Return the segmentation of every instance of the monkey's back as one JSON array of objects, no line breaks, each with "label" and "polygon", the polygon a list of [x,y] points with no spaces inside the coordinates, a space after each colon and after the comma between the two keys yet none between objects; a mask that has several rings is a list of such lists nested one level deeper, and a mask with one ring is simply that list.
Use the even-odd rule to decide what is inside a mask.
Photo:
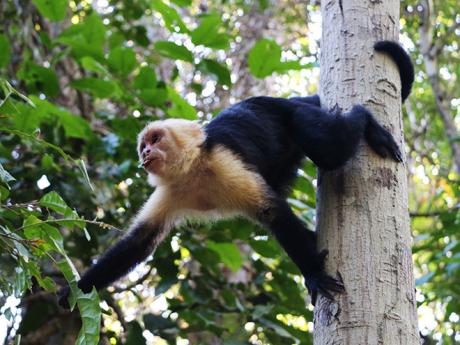
[{"label": "monkey's back", "polygon": [[254,97],[234,105],[222,112],[205,127],[206,137],[205,148],[210,151],[218,145],[222,145],[235,153],[251,168],[256,170],[266,181],[269,186],[279,193],[285,193],[295,176],[304,154],[298,145],[294,143],[288,129],[289,118],[295,106],[293,102],[284,99],[265,97]]}]

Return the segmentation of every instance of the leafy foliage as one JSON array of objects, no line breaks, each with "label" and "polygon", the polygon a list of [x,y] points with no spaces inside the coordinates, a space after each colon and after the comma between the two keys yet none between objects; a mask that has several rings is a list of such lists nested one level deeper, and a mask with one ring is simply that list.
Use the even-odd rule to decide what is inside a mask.
[{"label": "leafy foliage", "polygon": [[[150,120],[171,117],[208,120],[232,100],[252,96],[259,92],[285,96],[314,92],[317,80],[317,48],[308,27],[304,2],[230,1],[203,2],[187,0],[123,1],[95,2],[34,0],[30,2],[3,2],[0,7],[0,100],[0,302],[0,314],[9,321],[9,338],[25,338],[57,321],[65,338],[57,330],[53,335],[59,343],[96,344],[100,342],[144,344],[146,333],[170,345],[182,338],[193,344],[288,344],[310,344],[312,315],[299,272],[265,230],[240,219],[210,225],[186,224],[175,232],[150,260],[106,292],[84,294],[76,288],[77,275],[120,236],[151,191],[136,160],[135,147],[137,133]],[[458,340],[459,295],[459,185],[451,148],[435,103],[434,92],[424,71],[419,45],[420,14],[417,1],[402,1],[403,40],[417,62],[417,81],[404,118],[409,154],[408,161],[415,242],[414,253],[421,315],[435,319],[421,331],[449,345]],[[436,1],[433,37],[446,49],[440,49],[438,61],[444,95],[453,117],[458,117],[458,41],[458,15],[451,1]],[[308,160],[303,166],[289,198],[290,204],[311,228],[314,224],[316,170]],[[64,313],[55,303],[56,290],[67,282],[73,288],[69,304],[76,306],[72,314]],[[304,89],[289,89],[277,75],[286,73]],[[318,6],[307,5],[309,13],[316,13]]]}]

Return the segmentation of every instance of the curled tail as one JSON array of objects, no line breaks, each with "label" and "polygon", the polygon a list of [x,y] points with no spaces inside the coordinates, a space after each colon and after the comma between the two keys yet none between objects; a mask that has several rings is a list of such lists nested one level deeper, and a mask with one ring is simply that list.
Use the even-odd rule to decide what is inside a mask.
[{"label": "curled tail", "polygon": [[408,54],[402,47],[399,43],[392,41],[380,41],[374,44],[374,48],[376,51],[385,53],[389,55],[394,61],[399,69],[401,84],[401,93],[402,101],[403,103],[410,93],[414,79],[414,68],[411,60]]}]

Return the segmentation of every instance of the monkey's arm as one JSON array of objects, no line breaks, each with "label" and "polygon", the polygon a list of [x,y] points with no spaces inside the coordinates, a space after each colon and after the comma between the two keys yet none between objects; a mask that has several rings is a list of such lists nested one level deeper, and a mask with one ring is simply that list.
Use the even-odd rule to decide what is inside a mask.
[{"label": "monkey's arm", "polygon": [[328,275],[325,271],[324,265],[327,251],[318,252],[316,242],[316,233],[307,229],[300,219],[293,213],[288,203],[284,200],[280,198],[276,198],[272,203],[270,208],[265,211],[260,221],[269,227],[282,247],[293,261],[299,268],[305,279],[305,283],[311,296],[312,304],[315,304],[318,292],[329,299],[333,299],[332,293],[337,292],[339,293],[345,290],[342,282]]},{"label": "monkey's arm", "polygon": [[[78,287],[85,293],[89,293],[94,286],[98,291],[125,275],[133,268],[149,256],[158,244],[156,240],[158,233],[161,232],[159,226],[144,222],[135,224],[126,236],[117,243],[101,256],[94,265],[91,266],[83,275],[78,283]],[[68,285],[59,291],[59,304],[64,307],[68,307],[67,300],[70,291]]]},{"label": "monkey's arm", "polygon": [[[147,202],[129,231],[127,235],[102,255],[83,275],[78,283],[78,287],[85,293],[89,293],[94,286],[98,291],[127,274],[132,269],[150,255],[170,230],[164,218],[158,210],[165,209],[165,200],[158,195],[161,193],[154,193]],[[71,289],[67,286],[59,290],[59,304],[64,307],[68,307],[67,298]]]}]

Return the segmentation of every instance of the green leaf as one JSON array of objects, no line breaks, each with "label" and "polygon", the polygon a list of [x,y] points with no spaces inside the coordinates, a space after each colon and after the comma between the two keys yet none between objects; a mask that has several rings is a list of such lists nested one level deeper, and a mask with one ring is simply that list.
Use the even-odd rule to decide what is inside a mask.
[{"label": "green leaf", "polygon": [[105,76],[108,76],[109,74],[108,70],[100,63],[92,57],[90,56],[86,56],[81,59],[82,66],[87,70],[93,72],[100,73]]},{"label": "green leaf", "polygon": [[39,201],[39,205],[49,208],[56,212],[60,214],[65,214],[67,209],[69,209],[68,205],[65,202],[56,192],[52,191],[44,195]]},{"label": "green leaf", "polygon": [[218,63],[217,61],[208,59],[203,59],[197,66],[199,70],[205,73],[213,75],[217,77],[217,82],[222,85],[231,86],[231,77],[230,72],[226,66],[226,65]]},{"label": "green leaf", "polygon": [[59,268],[68,282],[71,292],[69,299],[69,304],[72,310],[77,303],[82,321],[82,327],[75,344],[84,345],[97,345],[99,341],[100,324],[101,316],[101,312],[99,304],[99,297],[94,287],[90,293],[84,294],[77,286],[77,281],[79,280],[79,276],[74,266],[66,254],[64,252],[64,260],[57,263]]},{"label": "green leaf", "polygon": [[90,190],[94,192],[94,188],[90,180],[86,166],[85,162],[81,159],[79,159],[75,161],[83,176],[85,181],[90,189]]},{"label": "green leaf", "polygon": [[175,9],[167,5],[161,0],[151,0],[152,9],[160,13],[163,19],[168,30],[172,32],[177,32],[188,33],[188,29],[182,20],[181,17]]},{"label": "green leaf", "polygon": [[81,78],[83,79],[74,80],[71,84],[71,86],[79,90],[91,93],[96,97],[101,98],[107,98],[115,94],[117,87],[114,82],[93,77]]},{"label": "green leaf", "polygon": [[99,342],[100,322],[101,318],[101,312],[99,304],[99,297],[95,288],[91,292],[87,294],[79,293],[77,299],[77,303],[82,320],[82,327],[76,341],[76,345],[97,345]]},{"label": "green leaf", "polygon": [[90,56],[101,62],[105,59],[103,54],[104,48],[106,29],[102,21],[97,12],[93,11],[89,16],[87,16],[83,22],[76,25],[73,25],[63,31],[57,40],[57,42],[62,43],[70,47],[73,55],[78,58],[81,58],[85,56]]},{"label": "green leaf", "polygon": [[137,321],[133,321],[129,323],[128,322],[126,342],[123,344],[128,345],[144,345],[146,344],[146,340],[143,336],[143,330],[142,328]]},{"label": "green leaf", "polygon": [[155,43],[155,48],[160,54],[173,59],[184,60],[184,61],[193,62],[193,55],[185,46],[179,45],[173,42],[165,41],[159,41]]},{"label": "green leaf", "polygon": [[116,47],[110,51],[108,59],[108,64],[111,70],[115,73],[125,77],[135,68],[136,64],[136,57],[134,51],[130,48],[120,47]]},{"label": "green leaf", "polygon": [[265,257],[270,258],[274,258],[279,256],[280,254],[280,250],[278,246],[273,242],[275,241],[268,239],[270,240],[250,240],[249,243],[254,250],[259,254]]},{"label": "green leaf", "polygon": [[168,92],[169,98],[171,102],[171,107],[167,111],[168,115],[172,117],[176,117],[194,120],[197,118],[197,114],[195,108],[193,107],[184,99],[173,89],[173,88],[169,87],[167,88]]},{"label": "green leaf", "polygon": [[175,323],[169,319],[163,317],[159,315],[149,314],[147,314],[143,316],[143,321],[145,325],[145,328],[155,334],[159,330],[175,327]]},{"label": "green leaf", "polygon": [[275,41],[266,39],[260,39],[250,51],[248,61],[250,71],[255,77],[262,78],[268,76],[275,72],[284,73],[290,70],[297,70],[305,68],[309,68],[313,66],[313,64],[308,64],[302,65],[297,61],[289,61],[281,62],[281,55],[282,51],[280,46]]},{"label": "green leaf", "polygon": [[241,256],[240,252],[237,246],[233,243],[219,242],[219,243],[211,241],[207,241],[207,247],[211,249],[216,252],[220,256],[221,262],[228,266],[231,270],[235,272],[239,270],[243,264],[243,260]]},{"label": "green leaf", "polygon": [[18,74],[19,78],[24,81],[28,87],[30,92],[42,92],[49,96],[54,97],[59,94],[60,90],[59,82],[55,72],[52,69],[43,67],[33,63],[26,63]]},{"label": "green leaf", "polygon": [[66,11],[68,7],[68,0],[33,0],[33,2],[38,9],[41,14],[46,17],[52,21],[59,21],[65,19]]},{"label": "green leaf", "polygon": [[164,104],[168,97],[168,93],[166,88],[155,88],[153,89],[143,89],[138,92],[138,96],[146,105],[154,107],[159,106]]},{"label": "green leaf", "polygon": [[172,2],[181,7],[190,6],[192,2],[192,0],[171,0]]},{"label": "green leaf", "polygon": [[8,185],[8,182],[14,181],[16,180],[9,172],[4,169],[1,163],[0,164],[0,177],[1,181],[2,181]]},{"label": "green leaf", "polygon": [[11,49],[10,44],[6,36],[2,34],[0,34],[0,68],[7,66],[10,62],[11,58]]},{"label": "green leaf", "polygon": [[83,139],[88,139],[92,133],[88,122],[79,116],[76,116],[63,109],[56,106],[48,101],[42,100],[32,95],[31,97],[36,105],[36,109],[31,110],[26,107],[18,107],[21,111],[14,119],[16,126],[23,131],[33,132],[42,122],[55,118],[64,129],[66,137],[78,138]]},{"label": "green leaf", "polygon": [[276,71],[280,64],[281,54],[281,48],[275,41],[266,39],[260,39],[249,52],[249,57],[248,62],[250,71],[255,77],[262,78],[271,75],[275,71]]},{"label": "green leaf", "polygon": [[154,70],[149,67],[145,66],[140,69],[140,70],[138,74],[135,78],[133,84],[134,88],[139,89],[152,89],[156,88],[157,82],[156,74]]},{"label": "green leaf", "polygon": [[228,46],[229,37],[227,34],[219,33],[219,29],[221,28],[223,23],[219,14],[211,14],[209,15],[203,16],[199,26],[191,33],[191,37],[192,41],[195,45],[203,45],[211,48],[218,49],[226,49]]}]

